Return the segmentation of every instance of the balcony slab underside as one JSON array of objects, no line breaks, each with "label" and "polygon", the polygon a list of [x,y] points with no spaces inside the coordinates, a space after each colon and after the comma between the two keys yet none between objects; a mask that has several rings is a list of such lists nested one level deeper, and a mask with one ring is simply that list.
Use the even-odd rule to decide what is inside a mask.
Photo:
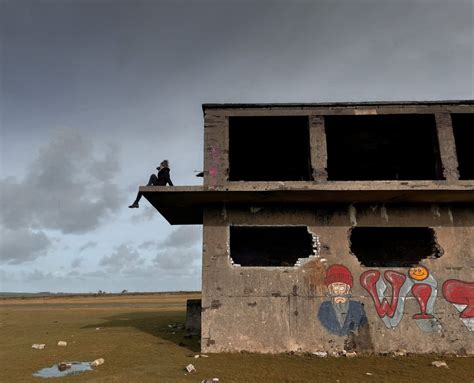
[{"label": "balcony slab underside", "polygon": [[343,182],[336,181],[323,183],[305,182],[239,182],[231,183],[223,187],[199,186],[179,186],[175,187],[157,186],[141,186],[140,190],[146,198],[170,224],[203,224],[203,212],[205,208],[239,206],[244,208],[270,206],[297,207],[320,206],[330,204],[382,203],[391,204],[474,203],[474,181],[459,181],[455,183],[448,183],[441,181],[401,181]]}]

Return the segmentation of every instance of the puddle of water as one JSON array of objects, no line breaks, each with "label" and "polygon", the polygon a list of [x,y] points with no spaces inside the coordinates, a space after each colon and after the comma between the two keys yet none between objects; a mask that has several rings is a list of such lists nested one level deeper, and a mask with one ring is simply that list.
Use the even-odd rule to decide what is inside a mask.
[{"label": "puddle of water", "polygon": [[54,364],[53,366],[41,369],[32,375],[36,377],[49,378],[61,377],[80,374],[84,372],[93,370],[89,362],[71,362],[71,368],[61,371],[58,368],[57,364]]}]

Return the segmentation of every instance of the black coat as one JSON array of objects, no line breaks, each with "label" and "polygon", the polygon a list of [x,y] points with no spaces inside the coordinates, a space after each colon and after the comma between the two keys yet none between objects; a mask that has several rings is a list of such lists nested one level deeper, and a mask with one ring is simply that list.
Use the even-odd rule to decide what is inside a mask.
[{"label": "black coat", "polygon": [[156,186],[164,186],[167,184],[169,184],[171,186],[173,186],[173,184],[170,178],[170,169],[168,168],[161,168],[163,169],[159,170],[157,177],[157,182]]}]

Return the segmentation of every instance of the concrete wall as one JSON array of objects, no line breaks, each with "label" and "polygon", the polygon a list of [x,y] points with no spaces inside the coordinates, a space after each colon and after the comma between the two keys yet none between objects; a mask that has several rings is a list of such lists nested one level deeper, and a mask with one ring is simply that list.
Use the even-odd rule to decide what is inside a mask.
[{"label": "concrete wall", "polygon": [[[206,352],[239,351],[243,350],[255,352],[320,351],[336,352],[340,351],[383,352],[401,350],[412,352],[474,352],[474,281],[472,249],[474,245],[474,204],[405,205],[382,205],[375,202],[371,206],[351,205],[298,207],[224,206],[206,208],[204,214],[202,325],[202,349]],[[312,185],[331,184],[327,180],[327,152],[323,115],[345,115],[431,113],[435,116],[442,170],[445,181],[426,182],[426,190],[433,190],[440,185],[460,186],[474,191],[474,181],[460,181],[450,113],[474,113],[473,106],[460,103],[424,105],[275,106],[243,108],[204,108],[205,141],[204,186],[210,190],[231,190],[237,186],[264,192],[265,188],[284,188],[289,182],[228,182],[229,116],[307,115],[309,123],[313,182],[301,183],[302,187],[311,189]],[[438,243],[445,253],[438,259],[424,259],[420,264],[430,272],[422,284],[410,277],[408,268],[387,268],[373,269],[361,266],[356,257],[350,253],[349,232],[355,226],[429,227],[434,229]],[[305,225],[320,240],[319,253],[299,267],[241,267],[232,265],[229,256],[229,225]],[[351,292],[353,331],[331,329],[332,320],[328,314],[328,289],[325,283],[326,274],[331,265],[343,265],[351,272],[353,280]],[[427,293],[428,308],[426,316],[420,316],[420,300]],[[408,182],[391,181],[392,190]],[[397,280],[402,281],[399,292],[392,295]],[[359,181],[357,185],[370,188],[371,181]],[[385,293],[381,294],[383,283],[386,287]]]},{"label": "concrete wall", "polygon": [[[463,306],[455,307],[443,294],[443,283],[449,280],[473,282],[474,210],[473,206],[440,205],[410,206],[373,205],[369,206],[350,205],[319,208],[280,209],[276,208],[207,209],[205,213],[204,224],[202,321],[202,348],[204,352],[245,351],[274,353],[292,351],[317,351],[338,352],[344,349],[362,352],[384,352],[402,350],[413,352],[474,352],[474,317],[459,318]],[[412,319],[421,309],[411,290],[397,294],[400,303],[393,317],[401,322],[381,317],[376,310],[375,298],[361,285],[360,276],[372,268],[363,267],[350,251],[349,232],[354,226],[432,227],[435,231],[437,242],[444,252],[439,259],[424,259],[420,264],[429,270],[431,284],[437,284],[436,295],[430,298],[434,305],[431,320]],[[229,225],[305,225],[319,240],[319,253],[300,266],[290,267],[241,267],[232,265],[229,256]],[[350,301],[357,302],[355,309],[365,311],[367,323],[363,321],[351,331],[332,332],[328,329],[330,318],[324,318],[324,313],[319,313],[323,303],[329,300],[325,283],[326,270],[333,264],[345,265],[350,271],[354,281]],[[460,302],[474,304],[474,284],[464,285],[454,294]],[[391,270],[401,274],[409,281],[408,268],[376,268],[383,275],[385,271]],[[388,304],[395,303],[390,282],[384,279],[387,289],[385,295]]]}]

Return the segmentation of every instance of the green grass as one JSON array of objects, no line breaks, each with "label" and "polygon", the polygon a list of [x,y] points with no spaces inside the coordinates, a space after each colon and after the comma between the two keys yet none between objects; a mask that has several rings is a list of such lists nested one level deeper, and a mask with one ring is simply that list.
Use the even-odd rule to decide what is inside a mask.
[{"label": "green grass", "polygon": [[[46,298],[31,300],[3,300],[0,305],[1,326],[0,331],[1,346],[0,353],[0,382],[39,382],[48,380],[31,376],[35,371],[62,361],[91,361],[101,357],[105,359],[105,364],[81,375],[54,379],[52,381],[93,382],[199,382],[205,378],[217,377],[223,382],[421,382],[474,382],[474,358],[461,358],[429,355],[394,358],[386,356],[369,356],[354,358],[334,358],[320,359],[311,355],[263,355],[246,353],[224,354],[209,354],[208,358],[192,358],[199,350],[198,339],[185,339],[182,331],[167,326],[176,323],[184,324],[186,298],[197,298],[195,294],[178,295],[162,295],[110,297]],[[431,367],[432,360],[444,360],[450,365],[448,369]],[[196,374],[185,374],[184,367],[191,362],[198,369]],[[45,350],[31,349],[32,343],[46,343]],[[68,347],[60,347],[56,345],[59,340],[68,341]]]}]

